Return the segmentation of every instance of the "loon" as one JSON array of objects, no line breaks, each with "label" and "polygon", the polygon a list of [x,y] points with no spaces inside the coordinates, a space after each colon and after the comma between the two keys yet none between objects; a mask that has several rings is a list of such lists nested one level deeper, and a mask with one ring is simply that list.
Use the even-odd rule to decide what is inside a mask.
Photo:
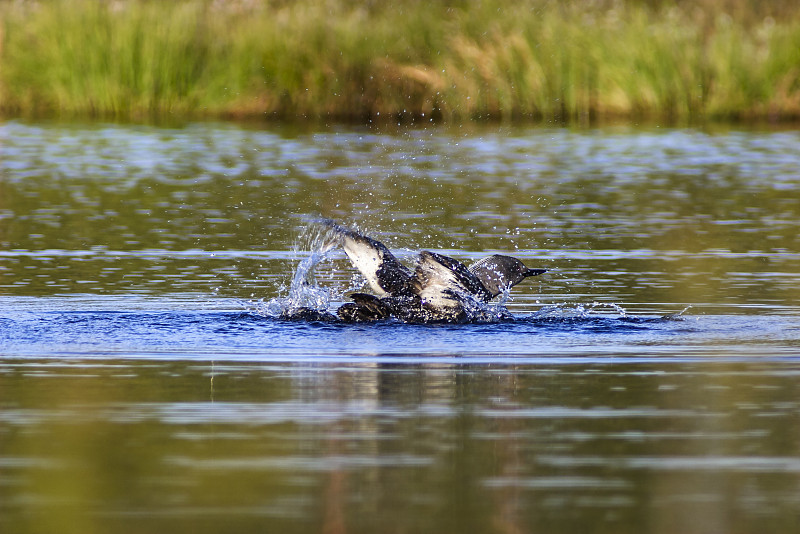
[{"label": "loon", "polygon": [[352,302],[344,303],[337,311],[338,318],[347,322],[367,322],[394,317],[406,322],[422,323],[437,322],[463,322],[489,319],[485,304],[528,277],[543,274],[547,269],[531,269],[514,257],[496,254],[484,258],[467,267],[462,263],[450,257],[430,251],[421,251],[413,270],[400,263],[383,243],[328,219],[316,221],[331,231],[337,244],[341,246],[351,263],[365,278],[369,287],[375,294],[358,292],[349,295]]}]

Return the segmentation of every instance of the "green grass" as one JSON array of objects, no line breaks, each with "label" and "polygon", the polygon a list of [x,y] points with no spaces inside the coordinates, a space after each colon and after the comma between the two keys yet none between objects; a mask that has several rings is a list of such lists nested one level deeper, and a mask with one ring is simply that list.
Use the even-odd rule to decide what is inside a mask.
[{"label": "green grass", "polygon": [[263,2],[255,0],[54,0],[40,1],[0,1],[0,109],[7,115],[89,115],[124,118],[174,116],[313,118],[326,117],[353,120],[381,117],[433,117],[447,120],[524,118],[581,121],[605,117],[649,117],[682,120],[770,118],[791,120],[800,117],[800,9],[792,2],[760,3],[754,0],[707,0],[703,2],[655,2],[580,0],[562,2],[539,0],[430,1],[308,0]]}]

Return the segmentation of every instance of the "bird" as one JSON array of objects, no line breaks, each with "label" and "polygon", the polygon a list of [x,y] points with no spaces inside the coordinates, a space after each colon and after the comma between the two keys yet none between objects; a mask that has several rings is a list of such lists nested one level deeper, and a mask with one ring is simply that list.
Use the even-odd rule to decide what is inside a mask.
[{"label": "bird", "polygon": [[[360,232],[329,219],[319,219],[315,221],[329,231],[336,245],[340,245],[351,264],[362,274],[373,293],[357,292],[348,295],[351,301],[340,306],[336,312],[338,318],[346,322],[368,322],[391,318],[411,323],[459,323],[490,320],[492,315],[487,305],[493,299],[527,278],[545,273],[547,269],[526,267],[522,261],[510,256],[495,254],[482,258],[468,267],[456,259],[435,252],[424,250],[418,254],[413,270],[402,264],[383,243]],[[510,318],[506,312],[501,318]]]}]

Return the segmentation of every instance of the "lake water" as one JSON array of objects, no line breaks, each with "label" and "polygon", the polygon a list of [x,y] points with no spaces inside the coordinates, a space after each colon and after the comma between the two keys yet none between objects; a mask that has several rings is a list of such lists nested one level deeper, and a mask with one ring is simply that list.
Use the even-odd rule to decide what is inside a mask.
[{"label": "lake water", "polygon": [[[302,532],[795,533],[800,523],[800,131],[784,129],[678,129],[620,126],[586,129],[486,126],[408,128],[302,127],[201,123],[170,127],[11,121],[0,124],[0,532]],[[335,217],[380,238],[408,263],[423,248],[468,262],[499,251],[550,271],[515,287],[507,304],[514,322],[459,325],[349,324],[282,321],[271,314],[277,303],[286,302],[294,270],[309,255],[304,229],[315,216]],[[313,286],[331,311],[358,282],[341,252],[317,264]]]}]

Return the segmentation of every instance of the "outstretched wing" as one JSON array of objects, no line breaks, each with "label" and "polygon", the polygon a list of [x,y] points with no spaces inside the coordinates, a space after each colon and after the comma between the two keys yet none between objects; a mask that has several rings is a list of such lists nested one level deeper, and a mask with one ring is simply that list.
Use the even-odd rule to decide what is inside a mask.
[{"label": "outstretched wing", "polygon": [[491,297],[479,279],[460,262],[450,257],[424,250],[420,255],[417,263],[413,285],[413,291],[428,305],[435,308],[446,308],[459,306],[463,299],[471,297],[483,301],[488,301]]},{"label": "outstretched wing", "polygon": [[385,245],[378,241],[336,223],[328,219],[316,221],[335,233],[343,249],[353,265],[366,279],[371,289],[381,296],[409,293],[412,275],[411,271],[399,262]]}]

